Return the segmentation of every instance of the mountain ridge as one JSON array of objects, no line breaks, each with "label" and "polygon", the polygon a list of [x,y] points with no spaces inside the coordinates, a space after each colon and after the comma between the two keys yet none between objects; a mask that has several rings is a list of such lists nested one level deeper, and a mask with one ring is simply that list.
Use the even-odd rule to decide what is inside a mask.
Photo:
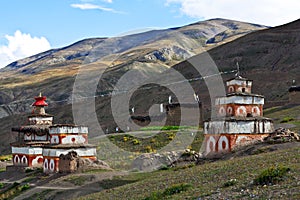
[{"label": "mountain ridge", "polygon": [[[129,66],[125,63],[133,63],[134,59],[139,62],[148,63],[148,67],[152,69],[164,70],[206,49],[198,46],[204,45],[207,40],[218,33],[231,28],[227,28],[222,24],[236,24],[236,26],[241,27],[241,32],[235,32],[232,34],[241,36],[253,28],[251,24],[247,23],[228,20],[222,20],[218,19],[196,23],[177,28],[178,31],[173,32],[172,29],[160,30],[155,30],[121,37],[109,38],[101,38],[103,37],[82,40],[62,48],[53,49],[12,63],[6,67],[0,70],[1,75],[0,82],[0,104],[6,104],[16,100],[27,99],[35,95],[32,89],[36,87],[37,93],[42,92],[53,100],[64,100],[60,97],[54,97],[55,92],[45,88],[38,89],[37,85],[46,84],[45,81],[56,81],[61,82],[63,77],[68,77],[73,80],[81,65],[91,62],[94,62],[108,55],[122,56],[112,65],[117,66]],[[92,51],[96,45],[97,60],[89,61],[90,55],[94,53]],[[183,46],[178,39],[184,38],[186,40]],[[63,92],[70,94],[72,87]],[[258,29],[263,29],[267,27],[262,26]],[[29,89],[30,85],[33,88]]]}]

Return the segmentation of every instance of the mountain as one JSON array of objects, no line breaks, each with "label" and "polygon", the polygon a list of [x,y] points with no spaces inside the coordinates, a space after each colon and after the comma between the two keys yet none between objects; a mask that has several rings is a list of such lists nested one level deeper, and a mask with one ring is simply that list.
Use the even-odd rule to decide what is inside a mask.
[{"label": "mountain", "polygon": [[[134,68],[139,68],[139,63],[147,63],[147,67],[152,70],[164,71],[171,66],[203,51],[227,42],[256,30],[264,29],[268,27],[253,24],[221,19],[207,20],[209,21],[200,22],[181,27],[163,30],[155,30],[137,34],[113,38],[95,38],[82,40],[64,48],[50,50],[12,63],[6,67],[0,70],[1,75],[0,82],[0,104],[10,104],[4,109],[0,107],[0,117],[6,116],[12,113],[21,113],[27,110],[29,102],[18,104],[13,102],[30,99],[40,92],[48,96],[49,101],[65,101],[67,105],[69,102],[74,80],[80,66],[90,63],[96,64],[108,56],[110,60],[109,67],[110,72],[108,76],[109,81],[105,82],[102,88],[98,90],[110,92],[113,88],[114,82],[112,81],[128,70]],[[97,66],[90,70],[101,70],[101,67]],[[143,68],[146,78],[148,69]]]},{"label": "mountain", "polygon": [[[6,145],[2,145],[7,151],[7,143],[14,140],[14,136],[9,133],[12,126],[23,125],[26,121],[26,113],[30,112],[30,106],[34,96],[41,92],[48,97],[48,101],[50,105],[47,112],[56,116],[55,123],[73,123],[71,97],[76,76],[80,70],[84,71],[95,76],[100,70],[104,72],[96,92],[96,110],[98,115],[98,119],[102,121],[104,127],[114,127],[114,122],[111,113],[109,97],[119,79],[130,70],[141,72],[141,78],[146,80],[154,72],[163,72],[169,70],[171,66],[175,65],[191,57],[204,51],[218,46],[254,31],[267,29],[268,27],[258,25],[222,19],[213,19],[206,21],[200,22],[181,27],[174,28],[163,30],[155,30],[137,34],[111,38],[95,38],[82,40],[64,48],[50,50],[15,62],[0,70],[1,75],[0,80],[0,99],[1,135],[9,135],[8,140],[3,141]],[[143,98],[144,96],[137,93],[136,104],[142,105],[143,109],[150,107],[151,102],[145,102]],[[167,93],[163,96],[156,99],[158,102],[166,98]],[[91,89],[88,82],[84,85],[87,91]],[[97,133],[92,131],[92,136],[97,136]],[[79,97],[85,98],[85,95]]]},{"label": "mountain", "polygon": [[[254,32],[218,47],[210,50],[208,53],[217,66],[220,72],[227,72],[236,69],[236,63],[239,63],[241,75],[253,81],[253,93],[261,94],[265,96],[266,100],[266,106],[269,107],[283,101],[288,101],[288,90],[292,85],[293,80],[300,82],[300,61],[299,57],[300,51],[300,20],[295,21],[281,26]],[[193,73],[193,68],[190,63],[192,63],[205,57],[205,54],[200,54],[173,67],[178,70],[188,79],[194,78]],[[195,85],[196,90],[206,86],[202,83],[196,82]],[[235,75],[231,73],[222,76],[224,80],[231,78]]]}]

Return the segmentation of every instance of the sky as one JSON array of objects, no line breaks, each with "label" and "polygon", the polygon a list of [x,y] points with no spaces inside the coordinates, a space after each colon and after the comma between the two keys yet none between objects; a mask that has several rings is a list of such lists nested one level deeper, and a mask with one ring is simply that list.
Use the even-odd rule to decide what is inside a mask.
[{"label": "sky", "polygon": [[23,58],[54,48],[64,47],[85,38],[96,37],[110,37],[133,33],[151,29],[161,29],[181,26],[196,22],[214,18],[223,18],[242,21],[271,26],[281,25],[299,19],[300,4],[300,0],[192,0],[0,0],[0,68],[19,59]]}]

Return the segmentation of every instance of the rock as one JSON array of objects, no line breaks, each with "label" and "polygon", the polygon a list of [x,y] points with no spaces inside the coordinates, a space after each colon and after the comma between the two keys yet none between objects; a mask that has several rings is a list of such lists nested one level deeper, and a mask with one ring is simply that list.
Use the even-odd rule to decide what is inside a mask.
[{"label": "rock", "polygon": [[191,163],[195,162],[200,158],[203,156],[197,152],[186,149],[186,150],[179,152],[172,151],[170,152],[166,152],[162,154],[155,153],[149,154],[151,153],[143,154],[141,155],[134,160],[132,164],[132,169],[135,169],[141,171],[145,171],[149,172],[150,171],[157,170],[165,166],[169,167],[173,167],[178,165],[180,164]]},{"label": "rock", "polygon": [[299,141],[300,139],[300,138],[299,134],[296,133],[284,128],[280,127],[273,132],[269,134],[269,136],[264,139],[265,141],[270,142],[286,142],[295,141],[293,140]]},{"label": "rock", "polygon": [[150,154],[150,153],[140,155],[133,161],[132,165],[132,169],[136,169],[136,170],[149,172],[150,171],[157,170],[164,166],[169,166],[177,160],[180,156],[180,154],[175,152],[167,152],[163,154],[154,153]]},{"label": "rock", "polygon": [[109,165],[105,162],[101,160],[97,160],[93,161],[89,159],[79,158],[79,168],[80,170],[93,169],[109,169],[109,170],[111,169]]}]

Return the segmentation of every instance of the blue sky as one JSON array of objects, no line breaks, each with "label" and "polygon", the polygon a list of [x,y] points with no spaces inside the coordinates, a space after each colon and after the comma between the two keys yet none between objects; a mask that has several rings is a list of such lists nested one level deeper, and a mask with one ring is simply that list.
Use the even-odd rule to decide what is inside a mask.
[{"label": "blue sky", "polygon": [[166,28],[180,26],[207,19],[219,17],[273,26],[280,25],[295,20],[299,17],[300,0],[287,0],[283,1],[275,0],[222,0],[0,0],[0,68],[13,61],[21,58],[26,57],[51,48],[63,47],[82,39],[92,37],[97,37],[116,36],[128,32],[132,32],[149,28]]}]

